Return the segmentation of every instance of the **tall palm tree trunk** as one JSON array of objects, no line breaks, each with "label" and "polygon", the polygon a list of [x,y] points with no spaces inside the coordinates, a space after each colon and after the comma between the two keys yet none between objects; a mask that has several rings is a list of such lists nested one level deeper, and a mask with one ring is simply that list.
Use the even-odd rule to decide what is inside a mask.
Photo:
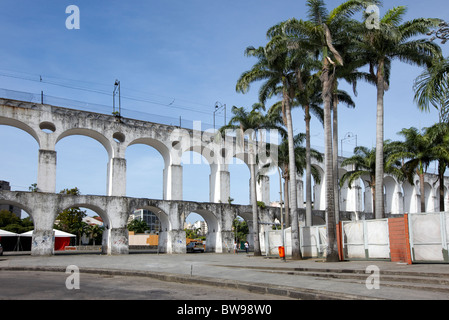
[{"label": "tall palm tree trunk", "polygon": [[337,224],[339,220],[340,204],[340,196],[338,180],[338,99],[334,91],[333,104],[333,127],[332,125],[333,133],[333,158],[334,184],[334,190],[335,212],[335,221]]},{"label": "tall palm tree trunk", "polygon": [[300,249],[299,224],[299,220],[297,206],[297,195],[295,159],[294,148],[292,119],[289,98],[284,90],[285,109],[286,113],[287,126],[288,140],[289,162],[289,172],[290,186],[289,191],[290,195],[289,199],[291,211],[291,219],[292,251],[292,259],[301,261],[302,257]]},{"label": "tall palm tree trunk", "polygon": [[290,225],[290,215],[289,196],[289,182],[288,173],[284,178],[284,200],[285,218],[285,223],[286,227],[289,227]]},{"label": "tall palm tree trunk", "polygon": [[306,104],[305,109],[305,115],[306,137],[306,226],[312,226],[313,221],[312,220],[312,200],[311,179],[311,157],[310,148],[311,150],[310,141],[310,122],[311,118],[310,113],[310,106]]},{"label": "tall palm tree trunk", "polygon": [[249,137],[250,147],[249,153],[251,158],[250,161],[250,187],[253,222],[253,232],[254,252],[254,256],[261,256],[260,240],[259,235],[258,207],[257,205],[256,182],[256,162],[255,155],[254,142],[251,136]]},{"label": "tall palm tree trunk", "polygon": [[377,109],[376,132],[376,172],[375,183],[376,187],[375,194],[375,219],[380,219],[384,218],[384,206],[383,185],[384,167],[383,152],[384,130],[384,95],[385,91],[384,74],[384,62],[385,61],[381,60],[378,67],[377,76]]},{"label": "tall palm tree trunk", "polygon": [[325,169],[326,213],[328,245],[327,252],[326,261],[329,262],[339,261],[338,252],[338,248],[336,240],[335,206],[334,195],[334,178],[333,161],[332,138],[331,107],[331,96],[332,92],[331,87],[331,80],[329,74],[329,66],[330,62],[325,58],[323,65],[323,70],[321,78],[323,89],[322,91],[324,107],[324,120],[325,142]]}]

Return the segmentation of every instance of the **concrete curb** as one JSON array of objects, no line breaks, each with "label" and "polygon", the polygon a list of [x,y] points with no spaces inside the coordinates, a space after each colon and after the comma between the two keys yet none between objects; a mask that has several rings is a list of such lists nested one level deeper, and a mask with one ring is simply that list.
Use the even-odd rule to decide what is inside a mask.
[{"label": "concrete curb", "polygon": [[[237,289],[256,293],[277,295],[300,300],[387,300],[383,299],[370,297],[365,297],[357,295],[337,293],[321,290],[280,286],[262,283],[258,284],[254,283],[225,279],[215,279],[215,278],[191,275],[184,275],[169,273],[132,270],[111,269],[91,268],[81,267],[80,272],[92,274],[143,277],[147,277],[159,280],[187,284],[205,285],[229,289]],[[56,272],[66,272],[66,267],[50,266],[1,266],[0,270],[15,271],[33,271]]]}]

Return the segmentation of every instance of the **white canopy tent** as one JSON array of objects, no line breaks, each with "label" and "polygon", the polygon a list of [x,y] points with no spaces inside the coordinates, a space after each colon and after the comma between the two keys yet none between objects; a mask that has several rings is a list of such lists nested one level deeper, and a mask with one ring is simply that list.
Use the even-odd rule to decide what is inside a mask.
[{"label": "white canopy tent", "polygon": [[9,251],[13,250],[15,251],[18,246],[20,235],[16,233],[0,229],[0,241],[4,251]]},{"label": "white canopy tent", "polygon": [[[70,242],[70,238],[74,238],[77,236],[60,230],[54,229],[53,228],[54,236],[54,240],[55,244],[54,248],[56,251],[65,250],[65,246],[69,246]],[[31,238],[33,234],[33,230],[26,232],[19,235],[20,238]]]},{"label": "white canopy tent", "polygon": [[[75,237],[77,236],[66,232],[65,232],[55,229],[53,229],[55,238],[56,237],[65,237],[63,238],[70,237]],[[33,230],[26,232],[19,235],[19,236],[24,237],[32,237],[33,231]]]},{"label": "white canopy tent", "polygon": [[0,238],[3,237],[12,237],[19,236],[19,234],[15,233],[0,229]]}]

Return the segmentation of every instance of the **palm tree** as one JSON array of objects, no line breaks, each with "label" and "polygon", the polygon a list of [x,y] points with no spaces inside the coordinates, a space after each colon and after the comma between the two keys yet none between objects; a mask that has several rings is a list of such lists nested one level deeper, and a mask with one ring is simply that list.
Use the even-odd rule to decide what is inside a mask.
[{"label": "palm tree", "polygon": [[432,144],[430,138],[430,136],[422,133],[415,127],[407,128],[401,130],[398,134],[404,137],[405,141],[401,145],[401,149],[396,153],[395,157],[398,159],[403,159],[407,160],[403,165],[404,171],[411,185],[414,184],[414,177],[416,173],[419,178],[421,206],[421,212],[425,212],[425,204],[424,197],[425,193],[424,184],[424,176],[430,163],[433,161],[432,152]]},{"label": "palm tree", "polygon": [[[306,225],[311,227],[312,219],[312,203],[311,180],[313,167],[311,165],[310,127],[311,115],[313,114],[323,124],[323,110],[321,106],[322,102],[321,97],[321,88],[318,77],[310,74],[310,70],[307,69],[308,65],[304,64],[305,69],[301,71],[296,71],[297,76],[298,88],[294,99],[291,104],[291,108],[301,107],[304,111],[305,129],[306,127],[305,136],[306,146],[305,151],[306,197]],[[269,112],[278,114],[282,112],[281,103],[276,103],[270,108]],[[288,218],[288,193],[285,193],[286,197],[286,214]],[[304,172],[297,168],[297,172]],[[286,185],[285,189],[289,189]]]},{"label": "palm tree", "polygon": [[325,151],[325,173],[326,195],[326,208],[328,239],[328,253],[325,261],[339,261],[336,237],[336,230],[335,193],[333,159],[331,114],[332,98],[335,87],[334,79],[336,69],[344,65],[343,58],[337,49],[339,44],[342,42],[348,45],[348,39],[352,41],[351,30],[352,23],[348,20],[355,12],[365,8],[375,1],[352,0],[348,0],[334,9],[330,13],[327,9],[323,0],[307,0],[308,12],[308,21],[292,19],[288,20],[283,27],[282,31],[292,42],[296,48],[310,50],[321,57],[321,69],[319,73],[319,77],[321,81],[321,90],[324,109]]},{"label": "palm tree", "polygon": [[[346,181],[350,189],[354,182],[360,179],[364,179],[372,193],[372,200],[373,212],[375,212],[376,203],[375,199],[377,195],[375,189],[381,189],[383,194],[383,183],[377,188],[378,184],[376,184],[376,148],[369,149],[363,146],[359,146],[354,149],[354,156],[347,158],[342,162],[342,166],[353,166],[353,170],[346,172],[341,178],[339,183],[341,188]],[[403,180],[403,173],[401,170],[401,163],[396,156],[400,143],[387,140],[383,143],[384,149],[383,155],[385,157],[383,162],[385,165],[384,172],[394,176],[399,179]]]},{"label": "palm tree", "polygon": [[241,143],[244,147],[244,133],[248,130],[254,130],[248,136],[249,165],[250,169],[250,190],[252,210],[253,220],[253,230],[254,252],[254,256],[260,256],[261,254],[259,235],[258,208],[257,204],[256,183],[256,167],[257,163],[256,159],[257,147],[256,143],[257,139],[258,130],[264,128],[272,128],[279,129],[276,125],[277,120],[272,117],[264,116],[259,110],[264,108],[263,105],[256,103],[250,112],[247,111],[242,107],[233,106],[232,111],[233,115],[228,124],[220,128],[219,131],[223,134],[228,129],[238,130],[237,133],[237,143]]},{"label": "palm tree", "polygon": [[97,237],[101,235],[103,231],[101,227],[98,225],[89,225],[87,229],[90,236],[93,240],[93,245],[95,245],[95,241]]},{"label": "palm tree", "polygon": [[446,123],[442,123],[440,122],[428,128],[425,128],[425,134],[429,137],[431,145],[431,151],[432,157],[434,161],[438,161],[438,170],[439,192],[439,205],[440,211],[445,211],[444,190],[444,175],[445,171],[449,164],[449,125]]},{"label": "palm tree", "polygon": [[[425,65],[429,65],[434,57],[441,55],[441,50],[439,46],[428,40],[414,38],[417,36],[426,34],[431,28],[436,26],[440,23],[440,19],[429,19],[421,18],[401,23],[406,12],[406,6],[400,6],[395,8],[388,10],[384,16],[380,19],[379,28],[368,29],[364,24],[360,24],[360,34],[358,45],[360,52],[368,62],[370,72],[372,80],[376,83],[377,95],[376,145],[376,185],[381,185],[383,180],[383,170],[384,166],[383,162],[384,122],[384,97],[385,93],[389,88],[389,84],[392,62],[397,59],[403,62],[420,66]],[[375,218],[384,218],[384,203],[381,188],[377,188]]]},{"label": "palm tree", "polygon": [[[288,227],[289,205],[289,200],[288,195],[290,194],[289,189],[290,171],[288,145],[288,139],[284,137],[284,138],[278,147],[278,156],[277,163],[271,163],[265,165],[265,168],[272,167],[273,164],[277,165],[280,169],[281,176],[284,180],[285,208],[285,214],[286,216],[285,223]],[[295,169],[296,168],[298,174],[302,174],[306,168],[307,162],[310,162],[306,155],[306,148],[303,146],[306,136],[303,132],[294,136]],[[314,149],[310,149],[311,157],[319,162],[323,162],[323,157],[321,153]],[[319,171],[315,167],[311,167],[311,174],[316,182],[319,183],[321,179]]]},{"label": "palm tree", "polygon": [[[261,102],[265,102],[267,98],[279,93],[279,88],[281,88],[282,96],[282,108],[286,123],[290,162],[289,160],[290,172],[296,172],[295,166],[294,155],[293,126],[291,112],[291,103],[295,95],[296,81],[296,76],[290,65],[294,60],[288,54],[287,50],[278,51],[276,55],[269,56],[268,51],[263,47],[255,48],[249,46],[246,50],[246,55],[255,57],[259,60],[250,70],[243,73],[237,82],[236,90],[240,92],[245,93],[249,90],[250,84],[257,81],[265,80],[265,82],[261,87],[259,93],[259,98]],[[300,252],[299,229],[299,225],[297,207],[296,182],[296,175],[290,175],[290,195],[292,215],[292,259],[303,259]]]},{"label": "palm tree", "polygon": [[136,233],[143,233],[150,228],[148,226],[147,223],[143,220],[137,219],[133,219],[128,225],[128,229],[129,231],[133,231]]},{"label": "palm tree", "polygon": [[444,122],[449,123],[449,57],[445,59],[436,58],[428,68],[415,80],[414,85],[415,95],[414,99],[421,111],[430,111],[430,104],[438,110],[439,110],[439,116],[440,122]]}]

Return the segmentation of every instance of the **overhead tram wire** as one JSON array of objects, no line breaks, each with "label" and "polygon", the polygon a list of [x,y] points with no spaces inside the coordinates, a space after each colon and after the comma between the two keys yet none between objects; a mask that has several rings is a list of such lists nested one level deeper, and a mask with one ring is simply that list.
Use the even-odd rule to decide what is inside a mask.
[{"label": "overhead tram wire", "polygon": [[[42,82],[50,84],[62,86],[60,83],[47,81],[43,81],[41,77],[59,80],[66,82],[82,83],[90,85],[94,85],[101,86],[106,89],[97,93],[109,95],[110,86],[102,83],[95,82],[82,80],[68,79],[59,77],[44,75],[39,75],[23,72],[0,69],[0,76],[12,77],[32,81],[37,81],[36,77],[40,78],[38,82]],[[198,102],[191,101],[186,99],[174,98],[173,96],[169,96],[152,93],[146,92],[132,88],[128,88],[125,86],[124,88],[128,91],[132,91],[138,93],[168,99],[179,101],[183,101],[187,103],[208,108],[210,108],[210,105]],[[13,72],[20,73],[26,75],[31,77],[29,78],[15,76],[8,74],[2,74],[1,71],[10,73]],[[73,88],[69,85],[65,85],[67,88]],[[85,89],[83,86],[80,90]],[[92,92],[98,92],[94,91]]]},{"label": "overhead tram wire", "polygon": [[[27,77],[9,74],[1,73],[0,71],[0,76],[19,79],[29,81],[44,83],[51,85],[72,89],[83,91],[110,96],[112,94],[108,91],[96,90],[94,89],[77,86],[70,85],[46,80],[46,76],[45,78],[40,75],[38,80],[36,75],[32,75],[32,77]],[[165,106],[171,108],[209,115],[212,113],[193,109],[189,107],[171,103],[171,104],[159,102],[147,99],[138,98],[130,96],[123,96],[122,94],[122,98],[134,101],[148,103],[156,105]],[[106,85],[95,83],[89,82],[89,83],[104,86]],[[194,103],[197,105],[208,106],[204,104]],[[186,101],[181,99],[173,99],[175,100]],[[68,80],[71,81],[78,81],[76,80]],[[63,81],[65,79],[59,78]],[[31,75],[30,73],[26,75]],[[137,109],[133,111],[138,111]]]}]

